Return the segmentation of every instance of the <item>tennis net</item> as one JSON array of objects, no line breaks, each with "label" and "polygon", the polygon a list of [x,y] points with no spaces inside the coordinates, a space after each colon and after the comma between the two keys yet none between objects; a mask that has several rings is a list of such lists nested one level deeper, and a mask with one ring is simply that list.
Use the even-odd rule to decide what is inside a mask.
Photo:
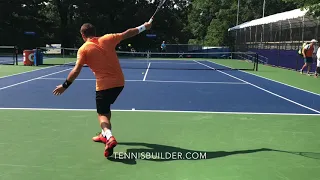
[{"label": "tennis net", "polygon": [[[168,53],[146,52],[135,52],[117,51],[117,55],[119,59],[122,68],[127,69],[155,69],[188,70],[253,70],[251,71],[257,70],[258,61],[258,57],[256,53],[250,52],[225,52],[203,53]],[[69,48],[49,48],[39,48],[43,51],[44,57],[43,63],[49,65],[62,65],[71,66],[75,65],[77,53],[77,49]]]},{"label": "tennis net", "polygon": [[13,65],[17,64],[17,56],[16,47],[14,46],[0,46],[0,64],[7,65]]}]

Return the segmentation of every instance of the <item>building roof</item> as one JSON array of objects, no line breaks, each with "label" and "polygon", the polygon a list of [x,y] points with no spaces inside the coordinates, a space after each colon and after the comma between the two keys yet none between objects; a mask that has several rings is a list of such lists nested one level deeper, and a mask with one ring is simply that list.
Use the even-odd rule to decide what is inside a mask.
[{"label": "building roof", "polygon": [[250,21],[244,23],[228,29],[228,31],[238,30],[241,29],[249,27],[262,25],[267,24],[272,24],[278,26],[280,26],[285,29],[287,28],[300,27],[300,26],[303,22],[306,27],[312,27],[317,25],[317,21],[312,18],[307,16],[306,13],[307,15],[308,10],[304,9],[303,10],[299,9],[295,9],[290,11],[279,13],[273,15],[267,16],[263,18],[257,19]]}]

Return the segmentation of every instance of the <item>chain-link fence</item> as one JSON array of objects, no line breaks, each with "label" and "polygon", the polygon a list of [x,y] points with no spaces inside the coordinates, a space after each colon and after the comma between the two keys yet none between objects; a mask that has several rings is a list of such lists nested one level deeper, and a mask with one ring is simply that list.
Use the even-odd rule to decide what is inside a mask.
[{"label": "chain-link fence", "polygon": [[268,64],[299,70],[303,64],[303,59],[298,53],[299,49],[302,47],[303,43],[307,42],[313,39],[320,40],[320,18],[309,17],[306,10],[297,9],[292,11],[281,13],[267,17],[251,21],[229,29],[229,33],[231,33],[235,40],[235,51],[251,51],[258,52],[261,57],[267,58]]}]

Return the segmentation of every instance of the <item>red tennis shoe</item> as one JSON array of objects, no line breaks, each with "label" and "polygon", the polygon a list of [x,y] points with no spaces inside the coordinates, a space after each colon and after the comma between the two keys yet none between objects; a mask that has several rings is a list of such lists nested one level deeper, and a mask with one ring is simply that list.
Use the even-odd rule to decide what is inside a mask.
[{"label": "red tennis shoe", "polygon": [[117,143],[116,138],[115,140],[114,136],[111,136],[109,140],[107,142],[105,146],[104,156],[107,157],[109,157],[113,155],[113,150],[115,146],[116,148]]},{"label": "red tennis shoe", "polygon": [[103,136],[101,133],[101,132],[97,134],[98,135],[94,137],[91,139],[95,142],[99,142],[106,143],[107,141],[108,140],[104,137]]}]

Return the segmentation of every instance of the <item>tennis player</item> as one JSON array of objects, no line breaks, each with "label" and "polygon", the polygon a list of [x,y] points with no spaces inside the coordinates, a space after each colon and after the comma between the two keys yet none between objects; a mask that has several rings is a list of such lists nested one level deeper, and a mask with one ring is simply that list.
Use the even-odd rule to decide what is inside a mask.
[{"label": "tennis player", "polygon": [[151,23],[148,22],[138,27],[129,29],[121,33],[107,34],[101,37],[97,37],[96,34],[95,27],[89,23],[83,24],[80,30],[82,37],[85,42],[79,49],[77,55],[77,59],[75,67],[71,71],[63,84],[57,86],[52,93],[55,95],[60,95],[71,85],[81,72],[82,67],[86,64],[91,69],[95,76],[96,80],[96,107],[99,121],[102,131],[96,136],[92,138],[93,141],[105,143],[104,157],[110,157],[113,153],[113,149],[117,144],[117,142],[111,131],[111,112],[110,107],[116,100],[124,88],[125,82],[124,76],[117,56],[115,48],[121,41],[135,36],[142,32],[151,28]]}]

